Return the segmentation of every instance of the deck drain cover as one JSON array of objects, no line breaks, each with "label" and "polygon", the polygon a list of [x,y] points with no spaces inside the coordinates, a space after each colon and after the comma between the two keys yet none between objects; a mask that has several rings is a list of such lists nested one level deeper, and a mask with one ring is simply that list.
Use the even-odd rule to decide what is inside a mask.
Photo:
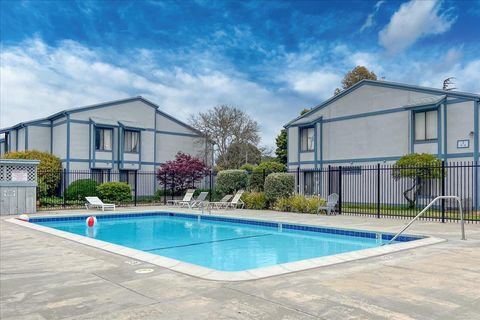
[{"label": "deck drain cover", "polygon": [[129,260],[131,261],[125,261],[126,264],[133,265],[137,265],[142,263],[139,261],[133,260]]},{"label": "deck drain cover", "polygon": [[138,274],[143,274],[150,273],[154,271],[154,269],[146,268],[144,269],[138,269],[134,272]]}]

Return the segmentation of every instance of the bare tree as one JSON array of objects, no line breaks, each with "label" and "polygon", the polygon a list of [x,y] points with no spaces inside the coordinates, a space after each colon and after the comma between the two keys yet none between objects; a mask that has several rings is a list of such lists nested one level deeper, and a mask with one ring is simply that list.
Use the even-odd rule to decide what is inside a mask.
[{"label": "bare tree", "polygon": [[[216,144],[216,159],[224,158],[229,148],[233,143],[258,145],[260,141],[259,130],[259,124],[243,111],[237,108],[225,105],[221,105],[209,110],[205,112],[201,112],[196,115],[192,115],[189,121],[191,126],[203,133],[205,136]],[[218,164],[222,167],[228,167],[228,164]]]}]

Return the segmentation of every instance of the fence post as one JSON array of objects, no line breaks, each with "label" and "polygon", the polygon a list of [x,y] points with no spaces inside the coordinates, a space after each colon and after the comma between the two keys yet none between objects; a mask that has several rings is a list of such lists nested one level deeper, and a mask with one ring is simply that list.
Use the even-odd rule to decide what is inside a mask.
[{"label": "fence post", "polygon": [[[442,174],[441,179],[442,179],[441,184],[441,195],[444,196],[445,196],[445,161],[442,161],[441,170]],[[442,217],[441,219],[443,224],[445,221],[445,199],[441,199],[441,205]]]},{"label": "fence post", "polygon": [[339,179],[338,183],[339,187],[339,201],[338,206],[339,210],[339,214],[342,214],[342,166],[339,166],[339,175],[338,173]]},{"label": "fence post", "polygon": [[163,200],[165,206],[167,203],[167,173],[165,170],[164,175],[164,191],[163,195],[164,193]]},{"label": "fence post", "polygon": [[63,206],[65,209],[66,205],[66,193],[67,185],[66,178],[67,172],[65,168],[64,168],[62,172],[63,191]]},{"label": "fence post", "polygon": [[134,191],[135,189],[134,194],[134,206],[137,206],[137,175],[138,173],[136,169],[134,172]]},{"label": "fence post", "polygon": [[380,180],[381,182],[380,173],[381,175],[380,167],[380,163],[377,163],[377,218],[380,218],[380,201],[381,203],[380,196]]},{"label": "fence post", "polygon": [[175,181],[174,183],[175,174],[174,171],[172,174],[172,180],[171,195],[171,200],[174,200]]},{"label": "fence post", "polygon": [[327,195],[330,195],[331,193],[331,165],[328,165],[328,178],[327,176],[328,180],[327,191]]},{"label": "fence post", "polygon": [[298,165],[297,170],[297,193],[300,194],[300,168]]},{"label": "fence post", "polygon": [[210,168],[209,175],[209,202],[212,202],[212,196],[213,182],[212,180],[213,176],[212,171]]}]

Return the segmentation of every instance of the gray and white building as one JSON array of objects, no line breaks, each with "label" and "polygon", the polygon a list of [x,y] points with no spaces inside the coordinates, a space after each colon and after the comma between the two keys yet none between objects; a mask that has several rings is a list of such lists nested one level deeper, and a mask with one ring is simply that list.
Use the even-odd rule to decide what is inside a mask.
[{"label": "gray and white building", "polygon": [[204,157],[207,164],[212,164],[212,144],[202,136],[200,132],[160,110],[159,106],[140,96],[131,98],[92,105],[62,111],[45,118],[31,121],[23,122],[8,128],[0,129],[4,137],[0,142],[0,155],[10,151],[32,150],[45,151],[57,156],[61,159],[63,166],[67,171],[82,170],[97,173],[97,177],[106,176],[112,170],[118,170],[128,176],[135,171],[153,171],[165,161],[174,159],[175,154],[180,151],[196,156]]},{"label": "gray and white building", "polygon": [[383,81],[364,80],[315,107],[307,113],[284,125],[288,132],[288,170],[322,168],[329,165],[353,168],[363,165],[382,163],[392,163],[404,155],[412,153],[430,153],[447,162],[458,161],[479,161],[479,122],[480,94],[475,94],[437,89]]}]

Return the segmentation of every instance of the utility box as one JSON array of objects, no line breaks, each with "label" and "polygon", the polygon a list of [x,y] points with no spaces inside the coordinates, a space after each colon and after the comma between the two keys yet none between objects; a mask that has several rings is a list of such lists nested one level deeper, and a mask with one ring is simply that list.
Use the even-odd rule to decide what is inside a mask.
[{"label": "utility box", "polygon": [[40,161],[36,160],[0,159],[0,215],[7,215],[30,214],[36,212],[36,199],[37,177],[37,167]]}]

